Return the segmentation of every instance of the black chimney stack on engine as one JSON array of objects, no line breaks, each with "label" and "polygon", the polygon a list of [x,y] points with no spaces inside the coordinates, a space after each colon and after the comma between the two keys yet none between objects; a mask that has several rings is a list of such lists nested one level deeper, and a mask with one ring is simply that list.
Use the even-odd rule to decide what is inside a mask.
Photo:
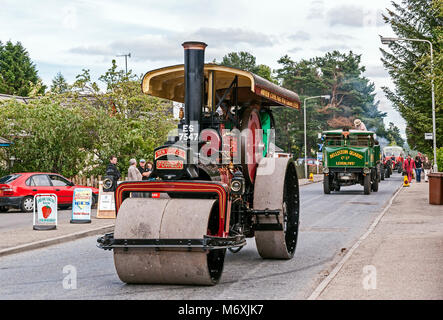
[{"label": "black chimney stack on engine", "polygon": [[199,122],[204,101],[204,54],[207,44],[201,42],[189,41],[182,44],[184,48],[184,65],[185,87],[185,124],[190,125],[192,121]]}]

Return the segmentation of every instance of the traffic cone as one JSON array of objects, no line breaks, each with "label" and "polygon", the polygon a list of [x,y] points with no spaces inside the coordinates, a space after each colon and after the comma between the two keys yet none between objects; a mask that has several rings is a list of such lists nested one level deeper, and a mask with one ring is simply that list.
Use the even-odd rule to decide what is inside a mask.
[{"label": "traffic cone", "polygon": [[310,173],[309,177],[309,181],[313,182],[314,180],[314,178],[313,173]]},{"label": "traffic cone", "polygon": [[404,182],[403,187],[409,187],[410,186],[409,181],[407,176],[404,176]]}]

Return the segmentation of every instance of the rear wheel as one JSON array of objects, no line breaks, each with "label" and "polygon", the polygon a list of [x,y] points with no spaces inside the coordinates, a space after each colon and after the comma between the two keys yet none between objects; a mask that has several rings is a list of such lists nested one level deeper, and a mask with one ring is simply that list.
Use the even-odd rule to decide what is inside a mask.
[{"label": "rear wheel", "polygon": [[21,210],[25,212],[32,212],[34,208],[34,200],[32,196],[26,196],[28,197],[24,197],[21,203]]},{"label": "rear wheel", "polygon": [[323,184],[324,193],[326,194],[330,194],[330,179],[329,175],[324,175]]},{"label": "rear wheel", "polygon": [[371,190],[371,178],[370,174],[368,174],[364,176],[364,194],[366,195],[370,194]]},{"label": "rear wheel", "polygon": [[378,190],[378,188],[379,182],[377,177],[378,175],[376,172],[375,177],[375,178],[371,185],[372,191],[377,192]]},{"label": "rear wheel", "polygon": [[0,206],[0,212],[3,213],[7,212],[9,209],[8,207],[4,206]]}]

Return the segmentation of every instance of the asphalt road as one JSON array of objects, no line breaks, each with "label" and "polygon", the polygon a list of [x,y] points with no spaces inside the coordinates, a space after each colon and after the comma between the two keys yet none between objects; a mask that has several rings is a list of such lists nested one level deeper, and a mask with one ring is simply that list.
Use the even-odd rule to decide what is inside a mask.
[{"label": "asphalt road", "polygon": [[[378,192],[364,195],[362,186],[342,187],[341,192],[333,192],[329,195],[323,195],[322,182],[301,187],[301,230],[295,256],[290,261],[262,260],[257,252],[254,239],[248,239],[248,245],[237,254],[227,253],[223,275],[215,290],[211,287],[168,285],[128,285],[120,281],[115,271],[112,252],[96,248],[96,236],[45,248],[0,258],[0,299],[204,299],[306,299],[316,287],[346,252],[366,230],[394,193],[402,184],[402,176],[395,174],[380,184]],[[70,266],[75,267],[77,278],[76,289],[63,289],[63,278],[74,275]]]}]

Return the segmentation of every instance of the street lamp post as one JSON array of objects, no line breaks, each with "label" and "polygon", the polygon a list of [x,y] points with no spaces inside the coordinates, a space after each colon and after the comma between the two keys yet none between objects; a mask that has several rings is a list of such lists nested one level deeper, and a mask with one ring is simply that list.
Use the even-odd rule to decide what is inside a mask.
[{"label": "street lamp post", "polygon": [[400,38],[382,37],[380,34],[380,37],[382,44],[388,44],[392,42],[399,41],[406,41],[425,42],[429,44],[430,46],[431,71],[431,76],[432,110],[433,135],[433,142],[434,168],[434,172],[438,171],[437,163],[436,148],[436,127],[435,104],[434,84],[433,63],[433,48],[432,43],[428,40],[420,39]]},{"label": "street lamp post", "polygon": [[306,101],[310,99],[319,98],[330,99],[330,95],[322,95],[318,96],[308,97],[304,99],[304,164],[305,174],[305,178],[308,178],[307,169],[307,144],[306,125]]}]

